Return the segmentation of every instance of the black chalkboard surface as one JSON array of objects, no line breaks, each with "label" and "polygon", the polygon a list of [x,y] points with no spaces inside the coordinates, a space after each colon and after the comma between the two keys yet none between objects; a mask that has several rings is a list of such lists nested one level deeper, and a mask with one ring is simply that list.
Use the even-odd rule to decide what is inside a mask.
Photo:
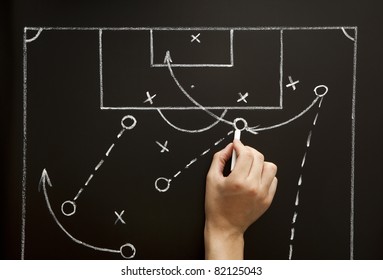
[{"label": "black chalkboard surface", "polygon": [[[4,251],[6,258],[41,259],[204,259],[203,229],[205,177],[213,155],[233,140],[234,130],[240,130],[242,142],[257,149],[278,166],[278,190],[271,208],[246,232],[245,257],[249,259],[346,259],[383,257],[383,213],[381,204],[382,184],[381,177],[370,178],[364,156],[374,146],[371,168],[382,169],[381,143],[374,145],[381,137],[381,114],[370,124],[374,134],[363,127],[374,103],[382,102],[381,90],[368,83],[375,70],[368,56],[366,18],[339,13],[332,18],[292,20],[287,14],[276,21],[255,19],[239,20],[246,7],[236,3],[237,16],[224,20],[220,17],[230,11],[228,1],[211,1],[221,13],[207,13],[202,19],[193,14],[197,10],[186,4],[177,14],[165,9],[161,16],[168,16],[168,21],[151,11],[151,19],[137,19],[146,15],[143,7],[127,3],[107,8],[106,12],[110,17],[130,8],[131,17],[121,21],[97,18],[104,6],[96,3],[81,19],[69,20],[55,8],[40,6],[39,13],[57,14],[57,18],[20,18],[27,4],[17,0],[13,8],[14,22],[15,81],[13,94],[18,95],[12,128],[18,143],[11,151],[19,154],[8,182],[6,214],[8,221],[15,215],[20,224],[7,228],[6,236],[19,236],[9,239]],[[295,7],[290,13],[301,16],[308,7]],[[370,188],[375,200],[366,198],[364,188]],[[266,9],[266,5],[251,3],[249,7]],[[374,48],[383,45],[378,35]],[[322,10],[312,9],[312,13],[319,16]],[[180,14],[187,15],[190,22],[181,19]],[[74,7],[65,7],[63,11],[72,12]],[[379,1],[369,1],[381,8]]]}]

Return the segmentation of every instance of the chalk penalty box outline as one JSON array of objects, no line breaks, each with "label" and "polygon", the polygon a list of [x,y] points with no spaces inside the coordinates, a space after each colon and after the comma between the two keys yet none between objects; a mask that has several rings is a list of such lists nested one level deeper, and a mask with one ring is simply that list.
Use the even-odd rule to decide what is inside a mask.
[{"label": "chalk penalty box outline", "polygon": [[[134,75],[142,75],[142,69],[146,67],[145,71],[150,72],[160,68],[165,68],[177,69],[176,77],[180,71],[182,75],[189,69],[203,73],[207,69],[219,69],[221,78],[228,76],[225,80],[225,87],[218,85],[216,93],[204,88],[205,84],[200,85],[194,81],[185,79],[179,79],[181,84],[190,82],[189,87],[196,91],[200,90],[205,96],[217,94],[210,102],[201,102],[206,110],[282,110],[284,97],[286,88],[284,84],[287,77],[284,73],[284,31],[330,30],[338,30],[351,40],[354,38],[348,32],[356,27],[136,27],[102,28],[40,27],[27,27],[25,31],[36,31],[35,35],[25,40],[27,44],[36,40],[45,31],[98,31],[98,38],[99,60],[99,83],[100,109],[106,110],[199,110],[199,107],[189,103],[181,104],[175,97],[173,102],[167,102],[174,97],[165,89],[159,93],[155,101],[145,102],[141,100],[141,93],[150,91],[145,87],[148,81],[138,82],[140,77]],[[254,85],[241,88],[236,83],[231,89],[228,85],[232,82],[229,75],[240,69],[241,83]],[[240,97],[235,103],[232,99],[220,100],[228,93],[219,93],[227,88]],[[254,49],[253,57],[241,57],[240,45],[247,45],[247,49]],[[127,74],[111,69],[120,63]],[[165,62],[167,52],[171,53],[171,59],[169,64]],[[263,59],[257,59],[267,55],[267,64],[261,64]],[[114,47],[121,44],[124,50],[120,52]],[[295,84],[289,75],[291,85],[295,90]],[[161,102],[161,94],[166,101]],[[250,73],[247,77],[241,73]],[[209,80],[207,85],[215,81]],[[242,98],[251,95],[248,99]],[[115,93],[116,88],[121,89]]]}]

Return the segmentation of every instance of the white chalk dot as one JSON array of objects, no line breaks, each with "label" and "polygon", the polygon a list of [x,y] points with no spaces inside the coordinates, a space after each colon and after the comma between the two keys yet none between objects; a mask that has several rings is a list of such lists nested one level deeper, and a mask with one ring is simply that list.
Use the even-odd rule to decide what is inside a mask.
[{"label": "white chalk dot", "polygon": [[248,125],[246,120],[242,118],[236,118],[233,123],[235,130],[237,130],[242,131],[246,129]]},{"label": "white chalk dot", "polygon": [[[319,97],[322,97],[327,94],[328,91],[328,87],[324,85],[319,85],[315,87],[314,90],[315,94]],[[323,89],[323,92],[322,93],[318,93],[319,88],[320,89]]]},{"label": "white chalk dot", "polygon": [[160,192],[166,192],[170,187],[170,185],[171,179],[163,178],[165,177],[159,177],[155,182],[155,188]]},{"label": "white chalk dot", "polygon": [[[129,115],[126,116],[122,118],[124,119],[121,120],[121,124],[123,128],[128,130],[132,129],[136,126],[137,122],[135,118],[133,116]],[[126,125],[125,122],[127,119],[131,120],[132,124],[130,125]]]},{"label": "white chalk dot", "polygon": [[76,203],[73,201],[68,200],[63,203],[62,202],[61,209],[62,213],[66,216],[72,216],[76,211]]},{"label": "white chalk dot", "polygon": [[136,251],[135,247],[131,244],[130,243],[126,243],[120,247],[120,253],[123,258],[128,259],[134,258]]}]

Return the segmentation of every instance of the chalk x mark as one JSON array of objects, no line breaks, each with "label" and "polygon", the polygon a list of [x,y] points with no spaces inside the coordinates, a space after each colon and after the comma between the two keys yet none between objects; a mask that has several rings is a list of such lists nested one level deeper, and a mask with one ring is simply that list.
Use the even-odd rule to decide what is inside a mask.
[{"label": "chalk x mark", "polygon": [[147,98],[143,103],[147,103],[148,101],[151,105],[153,104],[153,100],[156,96],[156,94],[152,95],[150,95],[149,91],[146,92]]},{"label": "chalk x mark", "polygon": [[247,98],[249,95],[247,91],[245,94],[243,94],[240,92],[238,93],[240,97],[237,101],[237,103],[242,102],[247,103],[246,97]]},{"label": "chalk x mark", "polygon": [[292,87],[293,91],[297,90],[296,89],[296,83],[297,85],[300,81],[299,80],[295,81],[293,81],[291,76],[288,76],[289,81],[290,83],[285,86],[288,87]]},{"label": "chalk x mark", "polygon": [[161,142],[156,141],[156,143],[160,148],[161,146],[161,151],[160,151],[161,153],[168,152],[169,152],[169,148],[167,148],[168,142],[168,140],[167,142],[166,140],[164,144],[159,143]]},{"label": "chalk x mark", "polygon": [[117,217],[117,219],[116,219],[114,224],[116,225],[118,222],[122,222],[120,223],[125,224],[127,223],[123,220],[122,215],[124,214],[125,210],[123,210],[119,213],[116,211],[114,211],[114,212]]},{"label": "chalk x mark", "polygon": [[191,42],[195,42],[195,41],[199,43],[201,43],[200,39],[198,37],[202,34],[198,33],[197,35],[193,35],[192,33],[191,38],[192,36]]}]

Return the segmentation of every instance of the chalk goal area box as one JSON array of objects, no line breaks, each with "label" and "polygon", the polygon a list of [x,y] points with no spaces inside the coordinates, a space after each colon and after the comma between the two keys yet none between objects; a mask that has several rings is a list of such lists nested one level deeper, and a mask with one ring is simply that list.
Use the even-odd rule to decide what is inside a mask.
[{"label": "chalk goal area box", "polygon": [[[262,108],[275,109],[282,109],[282,61],[281,30],[236,30],[227,28],[221,29],[179,29],[103,30],[100,39],[101,48],[100,53],[102,62],[100,71],[102,87],[101,98],[101,108],[121,110],[128,109],[146,110],[163,109],[199,109],[196,105],[188,99],[174,81],[168,68],[170,67],[178,81],[191,97],[207,109],[258,109]],[[150,95],[157,94],[153,102],[144,102],[147,98],[147,91]],[[171,64],[165,63],[166,52],[170,52]],[[250,95],[245,101],[237,101],[244,95]]]},{"label": "chalk goal area box", "polygon": [[233,66],[233,30],[168,30],[150,30],[151,67],[165,67],[168,65],[164,61],[165,54],[169,52],[173,61],[171,67],[229,67]]}]

